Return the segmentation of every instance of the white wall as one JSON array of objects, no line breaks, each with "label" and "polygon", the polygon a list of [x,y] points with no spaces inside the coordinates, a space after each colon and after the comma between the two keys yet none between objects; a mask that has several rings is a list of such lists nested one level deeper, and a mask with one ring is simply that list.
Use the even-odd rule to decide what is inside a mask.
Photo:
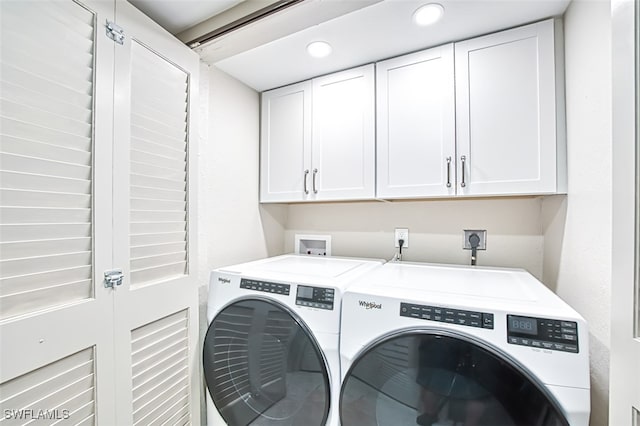
[{"label": "white wall", "polygon": [[199,169],[199,253],[201,296],[201,308],[205,308],[209,271],[218,267],[243,262],[284,253],[284,226],[288,207],[276,205],[260,205],[258,201],[259,163],[259,94],[216,68],[201,64],[201,114],[206,117],[200,136]]},{"label": "white wall", "polygon": [[[286,206],[260,206],[258,202],[259,159],[259,94],[241,83],[216,69],[202,64],[200,71],[200,113],[203,118],[199,138],[199,183],[198,192],[199,239],[200,327],[201,343],[207,330],[206,310],[209,272],[216,267],[243,262],[284,253],[284,226],[287,210]],[[202,415],[204,420],[204,403]]]},{"label": "white wall", "polygon": [[201,172],[200,181],[201,229],[209,234],[202,240],[207,243],[206,269],[257,259],[269,255],[281,253],[283,248],[283,223],[286,216],[286,206],[262,206],[258,203],[259,161],[259,94],[216,68],[211,66],[206,72],[208,79],[208,123],[206,139],[200,152]]},{"label": "white wall", "polygon": [[470,251],[462,249],[464,229],[487,229],[487,251],[478,251],[478,265],[525,268],[537,277],[542,279],[544,241],[540,216],[543,198],[508,198],[382,202],[299,204],[290,206],[286,228],[285,251],[293,251],[294,234],[328,234],[332,236],[332,254],[340,256],[361,256],[391,259],[396,251],[394,247],[394,228],[409,228],[409,247],[403,251],[403,259],[407,261],[466,264],[470,263]]},{"label": "white wall", "polygon": [[548,197],[543,201],[544,251],[544,279],[565,300],[584,316],[590,326],[590,346],[592,389],[592,410],[591,425],[599,426],[608,424],[608,392],[610,332],[611,249],[611,178],[612,174],[611,155],[611,39],[610,2],[606,0],[573,0],[565,15],[565,42],[568,160],[568,197]]}]

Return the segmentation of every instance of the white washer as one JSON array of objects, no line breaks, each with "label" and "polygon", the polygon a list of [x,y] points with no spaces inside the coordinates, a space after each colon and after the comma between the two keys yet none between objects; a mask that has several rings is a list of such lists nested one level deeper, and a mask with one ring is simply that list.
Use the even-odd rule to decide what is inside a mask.
[{"label": "white washer", "polygon": [[211,274],[207,317],[209,325],[203,347],[203,364],[207,389],[207,422],[209,426],[228,424],[233,426],[250,425],[337,425],[340,375],[339,338],[342,292],[356,277],[384,263],[378,260],[294,255],[286,255],[214,270]]},{"label": "white washer", "polygon": [[388,263],[362,277],[344,293],[340,350],[343,381],[340,402],[340,418],[343,426],[394,425],[554,425],[588,426],[590,412],[589,352],[587,324],[582,317],[536,279],[524,270],[402,263]]}]

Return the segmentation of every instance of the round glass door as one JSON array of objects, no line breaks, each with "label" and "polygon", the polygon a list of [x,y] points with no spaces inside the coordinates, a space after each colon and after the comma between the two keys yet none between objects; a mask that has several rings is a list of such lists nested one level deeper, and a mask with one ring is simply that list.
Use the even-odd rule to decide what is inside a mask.
[{"label": "round glass door", "polygon": [[293,312],[273,302],[259,299],[248,299],[228,305],[212,320],[205,337],[203,353],[204,370],[207,387],[214,403],[223,419],[231,426],[256,425],[324,425],[328,416],[330,396],[329,381],[325,360],[317,343],[310,332],[299,319],[295,318]]},{"label": "round glass door", "polygon": [[398,425],[446,426],[460,425],[469,426],[569,426],[553,400],[521,370],[495,353],[461,336],[433,334],[425,332],[412,332],[389,338],[374,345],[357,358],[345,377],[340,400],[341,426]]}]

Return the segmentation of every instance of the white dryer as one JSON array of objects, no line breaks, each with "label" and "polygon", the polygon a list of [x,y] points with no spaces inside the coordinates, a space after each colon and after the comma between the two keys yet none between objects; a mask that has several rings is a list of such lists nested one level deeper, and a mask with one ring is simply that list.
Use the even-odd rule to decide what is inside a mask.
[{"label": "white dryer", "polygon": [[587,325],[582,317],[536,279],[524,270],[402,263],[388,263],[358,279],[344,294],[340,350],[343,381],[340,400],[340,418],[343,426],[396,425],[445,425],[588,426],[590,412],[589,350]]},{"label": "white dryer", "polygon": [[381,265],[382,261],[363,259],[285,255],[222,268],[211,272],[207,316],[209,325],[203,348],[203,365],[207,389],[207,422],[209,426],[227,424],[231,426],[256,425],[290,426],[305,425],[337,425],[340,375],[339,340],[341,298],[345,288],[358,276]]}]

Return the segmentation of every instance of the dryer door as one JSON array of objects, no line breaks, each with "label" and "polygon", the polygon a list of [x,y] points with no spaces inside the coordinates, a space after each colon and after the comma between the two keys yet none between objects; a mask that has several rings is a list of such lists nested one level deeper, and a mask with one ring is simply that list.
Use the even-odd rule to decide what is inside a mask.
[{"label": "dryer door", "polygon": [[413,331],[395,335],[371,345],[356,359],[344,379],[340,401],[341,426],[394,425],[417,425],[440,426],[462,424],[466,425],[569,426],[554,399],[524,371],[489,348],[464,336],[451,333]]},{"label": "dryer door", "polygon": [[206,383],[215,406],[228,425],[236,426],[249,425],[324,425],[329,414],[330,389],[326,362],[317,342],[306,326],[292,311],[272,300],[256,299],[247,299],[230,304],[218,313],[209,326],[204,342],[203,361]]}]

